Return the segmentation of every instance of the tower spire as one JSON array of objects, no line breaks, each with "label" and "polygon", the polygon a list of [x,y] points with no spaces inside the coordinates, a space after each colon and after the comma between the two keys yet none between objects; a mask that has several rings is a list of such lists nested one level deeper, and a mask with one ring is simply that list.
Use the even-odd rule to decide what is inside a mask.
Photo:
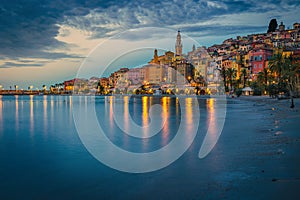
[{"label": "tower spire", "polygon": [[181,39],[180,30],[178,30],[177,37],[176,41],[175,50],[176,55],[181,56],[182,54],[182,44]]}]

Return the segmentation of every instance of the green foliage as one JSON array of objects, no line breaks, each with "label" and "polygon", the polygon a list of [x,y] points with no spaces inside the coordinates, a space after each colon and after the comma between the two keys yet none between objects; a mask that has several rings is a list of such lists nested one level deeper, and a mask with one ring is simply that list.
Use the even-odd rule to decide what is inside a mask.
[{"label": "green foliage", "polygon": [[278,93],[278,89],[277,84],[272,84],[270,85],[269,85],[267,89],[270,96],[273,97],[277,95]]},{"label": "green foliage", "polygon": [[235,92],[235,93],[237,96],[238,97],[242,95],[242,89],[237,89]]},{"label": "green foliage", "polygon": [[298,94],[299,90],[300,81],[299,76],[300,78],[300,66],[299,62],[295,62],[292,57],[285,57],[280,53],[273,56],[269,64],[271,72],[275,73],[277,77],[274,77],[274,82],[272,83],[277,85],[277,93],[287,93]]},{"label": "green foliage", "polygon": [[256,96],[261,96],[262,94],[262,90],[259,88],[255,88],[253,91],[253,95]]},{"label": "green foliage", "polygon": [[227,85],[225,88],[225,92],[229,92],[229,87]]},{"label": "green foliage", "polygon": [[274,32],[276,29],[278,25],[277,20],[275,19],[271,19],[270,23],[269,21],[268,32],[267,30],[268,34],[270,32]]}]

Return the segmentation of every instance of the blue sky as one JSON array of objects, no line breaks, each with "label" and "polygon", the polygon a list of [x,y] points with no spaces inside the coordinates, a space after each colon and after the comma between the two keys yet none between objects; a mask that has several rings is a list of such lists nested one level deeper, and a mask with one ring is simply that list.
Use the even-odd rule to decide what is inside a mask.
[{"label": "blue sky", "polygon": [[[16,84],[25,89],[29,85],[40,88],[42,84],[48,85],[75,77],[83,61],[99,43],[103,43],[112,37],[116,40],[116,35],[129,30],[137,30],[150,27],[164,28],[175,31],[168,33],[169,40],[165,43],[164,50],[174,50],[176,30],[180,29],[183,34],[197,41],[197,45],[211,45],[215,43],[220,43],[226,38],[260,32],[266,32],[270,19],[276,18],[279,24],[282,20],[288,28],[295,22],[299,22],[300,1],[286,0],[282,1],[272,0],[259,1],[249,0],[245,1],[239,0],[204,1],[206,0],[194,1],[189,0],[183,1],[176,0],[170,1],[143,0],[137,1],[102,1],[92,0],[88,1],[78,0],[0,0],[0,84],[5,88]],[[157,32],[153,28],[149,31],[130,32],[131,34],[122,34],[118,39],[119,43],[110,42],[111,47],[106,45],[105,53],[115,54],[116,50],[124,45],[130,50],[131,43],[140,42],[139,47],[147,40],[158,41],[164,34],[162,30]],[[191,45],[183,40],[185,52],[191,49]],[[151,55],[139,56],[139,60],[143,58],[145,63]],[[100,68],[105,66],[100,63],[93,63]],[[151,47],[155,47],[156,42]]]}]

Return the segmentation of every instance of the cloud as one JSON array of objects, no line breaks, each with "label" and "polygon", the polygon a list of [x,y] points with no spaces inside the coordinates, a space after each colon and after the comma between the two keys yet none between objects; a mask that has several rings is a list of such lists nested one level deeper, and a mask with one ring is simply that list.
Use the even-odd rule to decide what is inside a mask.
[{"label": "cloud", "polygon": [[[252,0],[246,1],[239,0],[233,1],[229,0],[217,1],[203,1],[205,0],[193,1],[189,0],[185,1],[162,1],[158,3],[154,1],[130,1],[125,4],[115,4],[104,9],[100,8],[91,10],[88,15],[80,16],[71,16],[65,17],[64,23],[82,30],[87,30],[90,34],[90,39],[110,37],[117,33],[130,29],[134,29],[144,27],[160,27],[180,29],[184,31],[186,26],[193,35],[202,34],[202,31],[199,32],[199,23],[201,27],[211,33],[215,32],[217,36],[224,33],[224,36],[235,33],[239,34],[254,30],[253,32],[264,31],[263,26],[267,27],[269,20],[275,16],[281,19],[287,18],[289,23],[294,23],[290,19],[296,15],[289,14],[299,8],[299,2],[295,1],[281,2],[283,1],[256,1]],[[145,39],[139,35],[136,39]],[[218,26],[219,31],[215,31]],[[211,31],[207,30],[212,27]],[[192,28],[195,24],[196,28]],[[254,28],[260,28],[257,30]]]},{"label": "cloud", "polygon": [[[50,50],[66,48],[68,45],[54,38],[58,35],[59,24],[62,24],[65,16],[78,16],[87,15],[92,8],[96,8],[100,5],[102,8],[111,4],[104,1],[91,1],[87,2],[82,0],[55,0],[51,1],[47,0],[33,0],[27,1],[9,0],[4,0],[0,2],[0,42],[1,46],[0,51],[0,56],[15,59],[21,57],[49,56],[43,52],[45,49]],[[64,57],[68,57],[67,53]]]},{"label": "cloud", "polygon": [[223,8],[227,9],[227,7],[224,3],[220,3],[215,1],[207,1],[207,6],[210,8],[217,8],[218,9]]},{"label": "cloud", "polygon": [[[299,14],[294,10],[299,10],[300,6],[300,2],[295,0],[275,1],[267,0],[263,1],[249,0],[223,0],[219,1],[209,0],[187,0],[183,1],[175,0],[160,1],[156,0],[151,1],[145,0],[135,1],[131,0],[117,1],[94,0],[90,1],[80,0],[32,0],[28,1],[4,0],[0,4],[0,57],[15,59],[23,57],[37,57],[53,59],[64,58],[71,58],[74,56],[67,53],[73,47],[68,44],[57,39],[58,34],[67,38],[69,32],[59,32],[61,26],[69,26],[83,31],[89,34],[89,39],[91,40],[110,37],[117,33],[130,29],[134,29],[142,27],[161,27],[179,29],[185,30],[194,35],[206,33],[219,35],[222,34],[226,35],[236,33],[245,33],[248,31],[253,31],[257,28],[262,31],[262,25],[267,25],[270,18],[276,17],[291,24],[295,22],[295,17]],[[140,36],[135,38],[133,34],[128,40],[137,39],[145,39]],[[60,53],[53,53],[49,53],[59,49]]]},{"label": "cloud", "polygon": [[44,66],[44,63],[22,63],[8,62],[3,63],[5,64],[0,65],[0,68],[4,68],[17,67],[40,67]]}]

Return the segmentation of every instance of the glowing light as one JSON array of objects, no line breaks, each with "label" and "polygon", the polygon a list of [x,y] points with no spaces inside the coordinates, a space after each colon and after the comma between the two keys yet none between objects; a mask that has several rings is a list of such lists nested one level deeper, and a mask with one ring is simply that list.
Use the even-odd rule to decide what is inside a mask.
[{"label": "glowing light", "polygon": [[33,134],[34,130],[34,106],[33,97],[35,96],[31,95],[30,96],[30,133]]},{"label": "glowing light", "polygon": [[[168,118],[169,113],[168,111],[168,107],[170,104],[170,98],[168,97],[163,97],[162,100],[162,111],[161,115],[162,119],[164,119]],[[167,144],[168,140],[167,140],[169,136],[170,132],[169,127],[169,120],[167,120],[169,119],[165,120],[165,122],[162,133],[162,144],[163,146]]]},{"label": "glowing light", "polygon": [[18,95],[15,95],[15,121],[16,131],[20,130],[19,129],[19,119],[18,121],[19,115],[19,111],[18,113],[19,106]]},{"label": "glowing light", "polygon": [[48,104],[47,100],[48,96],[46,95],[44,95],[43,98],[43,117],[44,121],[43,119],[44,125],[44,132],[46,135],[47,131],[47,125],[48,121],[47,116],[47,102]]},{"label": "glowing light", "polygon": [[216,133],[217,130],[216,129],[217,124],[216,123],[215,105],[215,100],[213,99],[207,99],[207,105],[208,113],[209,125],[212,129],[211,133]]},{"label": "glowing light", "polygon": [[147,96],[143,96],[142,99],[142,117],[143,125],[144,127],[149,125],[148,109],[148,98]]}]

